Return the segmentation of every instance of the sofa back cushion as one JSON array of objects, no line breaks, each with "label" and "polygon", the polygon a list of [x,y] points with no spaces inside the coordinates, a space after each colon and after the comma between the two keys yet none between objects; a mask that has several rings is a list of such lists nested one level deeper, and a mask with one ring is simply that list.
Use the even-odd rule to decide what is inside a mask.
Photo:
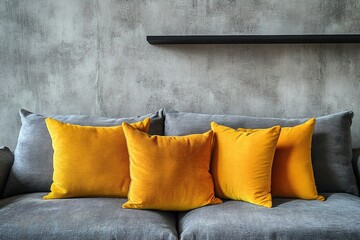
[{"label": "sofa back cushion", "polygon": [[[53,153],[52,142],[47,128],[45,122],[46,116],[44,116],[21,109],[20,114],[22,125],[19,135],[18,141],[14,153],[14,163],[10,172],[8,181],[2,197],[7,197],[13,195],[30,192],[48,192],[52,183],[53,171]],[[147,115],[124,118],[113,118],[97,117],[82,115],[51,115],[47,116],[63,122],[85,126],[117,126],[124,122],[132,123],[144,120],[147,116],[151,120],[149,134],[163,135],[163,113],[161,109],[159,111]]]},{"label": "sofa back cushion", "polygon": [[[351,134],[350,129],[352,122],[353,112],[347,111],[316,118],[316,122],[312,142],[312,161],[316,185],[319,192],[343,192],[358,195],[359,193],[351,161],[352,155]],[[210,122],[214,121],[220,124],[235,128],[268,128],[277,125],[284,127],[292,127],[303,123],[309,119],[301,118],[266,118],[231,115],[216,115],[182,112],[178,112],[171,109],[165,109],[165,135],[185,135],[204,132],[210,130]]]}]

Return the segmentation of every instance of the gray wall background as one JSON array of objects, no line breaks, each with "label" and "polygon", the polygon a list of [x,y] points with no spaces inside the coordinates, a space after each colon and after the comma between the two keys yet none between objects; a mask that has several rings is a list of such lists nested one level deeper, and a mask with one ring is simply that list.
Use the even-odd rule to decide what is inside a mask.
[{"label": "gray wall background", "polygon": [[178,0],[88,1],[64,0],[60,1],[2,0],[0,5],[0,145],[7,145],[14,149],[21,124],[17,109],[24,108],[41,114],[86,114],[112,117],[137,115],[153,111],[163,107],[171,107],[177,110],[211,113],[226,113],[256,116],[291,117],[303,117],[318,116],[345,110],[353,110],[355,114],[353,126],[353,146],[360,147],[360,44],[261,45],[164,45],[152,46],[145,41],[146,35],[175,34],[269,34],[336,33],[360,33],[360,1],[350,0],[281,1],[277,0],[235,1],[231,0],[183,1]]}]

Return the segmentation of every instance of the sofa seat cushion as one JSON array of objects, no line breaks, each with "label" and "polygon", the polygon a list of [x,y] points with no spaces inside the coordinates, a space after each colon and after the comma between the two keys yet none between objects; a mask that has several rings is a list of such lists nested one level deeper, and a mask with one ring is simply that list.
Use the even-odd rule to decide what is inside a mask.
[{"label": "sofa seat cushion", "polygon": [[181,239],[291,239],[360,239],[360,198],[346,193],[336,193],[332,194],[325,194],[326,201],[290,199],[284,198],[273,198],[273,208],[263,208],[255,205],[240,201],[227,201],[222,204],[205,207],[188,212],[184,212],[179,215],[178,231]]},{"label": "sofa seat cushion", "polygon": [[123,209],[121,205],[127,200],[118,198],[79,198],[43,201],[42,198],[47,193],[30,193],[11,197],[0,200],[0,239],[110,239],[177,239],[176,222],[176,214],[172,212],[165,212],[146,210]]}]

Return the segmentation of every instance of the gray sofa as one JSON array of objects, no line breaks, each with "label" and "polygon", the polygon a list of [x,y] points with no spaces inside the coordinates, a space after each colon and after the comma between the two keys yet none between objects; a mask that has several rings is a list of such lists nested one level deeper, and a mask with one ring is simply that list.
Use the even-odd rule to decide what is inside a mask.
[{"label": "gray sofa", "polygon": [[[360,203],[359,190],[360,150],[351,150],[351,136],[350,129],[353,112],[343,112],[317,118],[312,145],[312,158],[317,190],[327,198],[324,202],[295,199],[273,198],[273,208],[266,208],[240,201],[224,200],[223,204],[208,206],[185,212],[171,212],[148,210],[123,209],[121,206],[127,199],[111,198],[77,198],[46,201],[41,198],[49,191],[52,180],[52,154],[51,139],[47,131],[44,116],[21,110],[20,113],[22,124],[17,145],[14,154],[6,147],[0,148],[0,235],[0,239],[360,239]],[[293,126],[305,121],[305,119],[258,118],[232,115],[215,115],[179,112],[169,109],[162,109],[154,113],[138,117],[126,118],[102,118],[74,115],[55,115],[49,116],[61,121],[83,125],[106,126],[118,125],[123,121],[134,122],[150,116],[151,120],[150,134],[162,135],[182,135],[205,132],[210,128],[209,123],[213,121],[235,128],[262,128],[279,124],[283,126]]]}]

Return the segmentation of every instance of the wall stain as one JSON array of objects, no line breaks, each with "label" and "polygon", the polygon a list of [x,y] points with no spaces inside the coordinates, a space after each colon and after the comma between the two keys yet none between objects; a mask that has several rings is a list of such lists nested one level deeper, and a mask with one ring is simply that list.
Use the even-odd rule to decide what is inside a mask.
[{"label": "wall stain", "polygon": [[95,108],[96,113],[100,114],[104,116],[108,116],[107,115],[104,108],[104,101],[102,95],[101,70],[102,72],[101,55],[101,44],[102,38],[101,39],[100,19],[101,17],[98,0],[94,0],[94,7],[96,14],[96,30],[97,28],[96,37],[96,66],[95,87],[95,91],[96,89],[95,98],[95,104],[96,110]]}]

